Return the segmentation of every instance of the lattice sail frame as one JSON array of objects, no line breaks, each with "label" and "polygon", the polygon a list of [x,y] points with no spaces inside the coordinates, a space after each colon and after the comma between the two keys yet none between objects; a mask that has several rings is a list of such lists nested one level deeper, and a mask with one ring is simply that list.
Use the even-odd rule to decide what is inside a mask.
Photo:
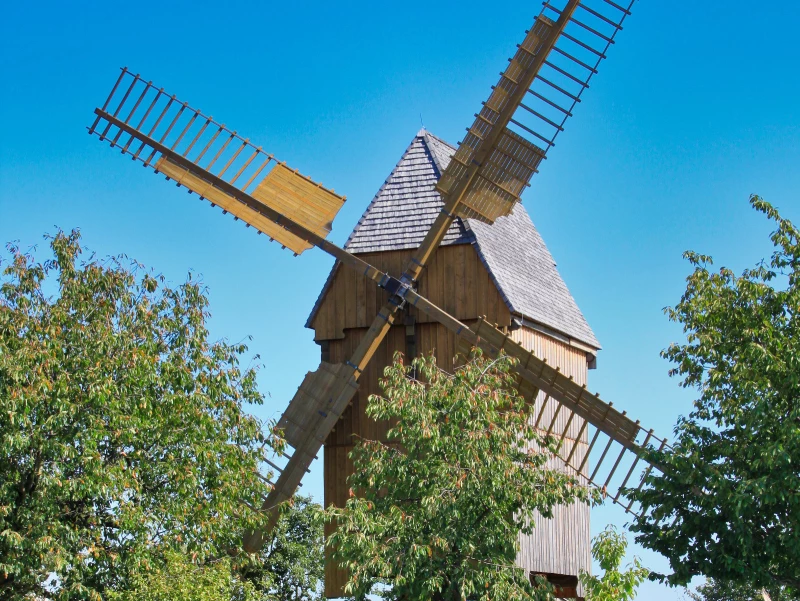
[{"label": "lattice sail frame", "polygon": [[[326,238],[331,230],[333,220],[346,199],[295,171],[233,131],[149,82],[124,68],[103,107],[95,111],[97,116],[89,131],[122,151],[199,195],[297,254],[311,248],[313,244],[291,232],[264,214],[272,211],[306,228],[321,238]],[[249,206],[233,195],[231,187],[246,194],[257,202]],[[107,112],[109,106],[116,107],[112,113]],[[224,190],[219,183],[227,184]]]},{"label": "lattice sail frame", "polygon": [[[655,435],[653,430],[645,430],[638,421],[631,420],[625,411],[619,412],[609,403],[602,401],[598,394],[593,394],[551,365],[481,318],[471,329],[477,340],[469,341],[465,336],[459,339],[459,352],[465,356],[473,346],[479,346],[492,357],[505,353],[518,362],[515,369],[519,375],[519,393],[535,404],[532,413],[533,424],[544,436],[551,436],[557,441],[556,453],[566,466],[583,482],[601,490],[602,494],[637,517],[646,510],[632,499],[631,491],[640,491],[653,468],[661,469],[648,463],[640,467],[641,457],[646,449],[668,449],[667,441]],[[590,462],[593,450],[602,448],[602,452],[594,462]],[[586,434],[588,443],[583,442]]]},{"label": "lattice sail frame", "polygon": [[[609,0],[548,0],[514,56],[471,126],[436,187],[443,196],[451,195],[469,175],[470,168],[481,153],[477,176],[461,200],[457,215],[491,224],[498,218],[510,213],[557,138],[603,59],[630,10],[632,1],[625,7]],[[503,128],[501,134],[487,152],[481,147],[497,127]],[[506,124],[500,116],[520,94],[524,95],[512,108],[513,114]],[[551,46],[547,42],[555,29],[559,29],[555,43]],[[566,20],[564,28],[556,28],[557,20]]]}]

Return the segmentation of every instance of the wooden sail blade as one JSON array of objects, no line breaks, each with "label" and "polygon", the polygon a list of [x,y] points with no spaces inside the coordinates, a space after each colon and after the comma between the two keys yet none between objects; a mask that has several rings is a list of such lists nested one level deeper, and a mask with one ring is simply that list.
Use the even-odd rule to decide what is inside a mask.
[{"label": "wooden sail blade", "polygon": [[243,541],[243,547],[248,552],[257,552],[264,543],[268,534],[277,522],[281,504],[291,499],[316,456],[324,441],[350,402],[358,387],[355,368],[345,364],[333,364],[322,362],[317,371],[309,372],[278,423],[278,428],[282,430],[287,443],[293,447],[293,452],[263,504],[262,510],[269,513],[269,521],[266,530],[247,533]]},{"label": "wooden sail blade", "polygon": [[458,348],[461,355],[467,355],[472,347],[478,346],[492,358],[504,353],[517,360],[514,370],[519,374],[519,391],[524,397],[537,404],[533,412],[535,426],[548,436],[553,436],[557,443],[558,455],[567,467],[579,476],[581,481],[599,488],[616,503],[622,505],[626,511],[638,515],[647,509],[636,505],[629,496],[629,490],[640,490],[651,470],[660,468],[644,459],[646,449],[657,448],[662,450],[668,447],[666,440],[655,436],[652,430],[647,431],[640,424],[587,390],[508,336],[481,318],[471,328],[411,289],[403,294],[409,303],[459,336]]},{"label": "wooden sail blade", "polygon": [[[351,379],[353,375],[353,369],[343,364],[333,364],[322,362],[317,371],[309,372],[277,424],[277,428],[282,431],[283,438],[292,446],[296,448],[302,444],[303,439],[309,431],[318,429],[318,421],[327,419],[332,412],[337,420],[341,413],[333,405],[337,390],[350,386],[355,392],[355,387],[351,386]],[[329,432],[324,432],[319,441],[321,444]]]},{"label": "wooden sail blade", "polygon": [[632,0],[624,7],[612,2],[583,0],[552,0],[547,2],[488,98],[441,178],[437,188],[444,198],[459,197],[461,203],[454,208],[457,215],[492,223],[499,217],[510,213],[564,126],[584,92],[630,11]]},{"label": "wooden sail blade", "polygon": [[358,377],[387,333],[394,319],[394,312],[384,307],[378,314],[349,361],[344,364],[331,364],[323,362],[317,371],[309,372],[278,423],[278,427],[283,430],[285,439],[296,450],[264,504],[263,509],[271,512],[267,531],[249,533],[244,537],[243,546],[249,552],[257,551],[263,544],[269,531],[277,522],[278,505],[291,498],[311,462],[349,403],[358,388]]},{"label": "wooden sail blade", "polygon": [[473,218],[491,224],[499,217],[510,214],[525,188],[538,167],[545,154],[543,150],[506,127],[497,143],[478,171],[476,180],[463,197],[458,212],[460,217]]},{"label": "wooden sail blade", "polygon": [[556,36],[560,25],[545,16],[540,15],[490,95],[437,184],[437,190],[445,197],[458,194],[461,203],[456,212],[461,216],[474,218],[492,224],[497,217],[510,213],[545,154],[544,150],[509,130],[507,126],[527,87],[533,80]]},{"label": "wooden sail blade", "polygon": [[[641,488],[648,473],[654,466],[642,460],[645,449],[655,447],[663,449],[667,446],[666,441],[655,436],[652,430],[646,431],[638,421],[634,421],[595,394],[575,382],[482,319],[468,330],[475,336],[474,342],[492,356],[504,352],[518,361],[515,369],[520,376],[519,389],[521,395],[536,403],[533,412],[534,423],[541,432],[557,440],[557,454],[570,470],[576,473],[582,481],[596,487],[627,511],[638,515],[642,510],[628,496],[627,490]],[[471,337],[463,337],[468,344]]]},{"label": "wooden sail blade", "polygon": [[325,237],[331,230],[333,220],[343,204],[343,198],[300,175],[283,164],[277,164],[258,185],[252,192],[253,197],[300,224]]},{"label": "wooden sail blade", "polygon": [[89,131],[121,150],[211,202],[298,254],[315,245],[314,240],[287,227],[287,220],[323,239],[330,233],[333,220],[346,199],[291,169],[228,128],[128,71],[124,69],[104,106],[95,110],[97,117]]},{"label": "wooden sail blade", "polygon": [[177,183],[186,187],[205,199],[253,227],[258,231],[279,242],[294,253],[299,254],[310,248],[311,244],[288,231],[266,217],[260,212],[253,209],[215,187],[214,185],[191,172],[175,164],[163,155],[155,164],[155,169]]}]

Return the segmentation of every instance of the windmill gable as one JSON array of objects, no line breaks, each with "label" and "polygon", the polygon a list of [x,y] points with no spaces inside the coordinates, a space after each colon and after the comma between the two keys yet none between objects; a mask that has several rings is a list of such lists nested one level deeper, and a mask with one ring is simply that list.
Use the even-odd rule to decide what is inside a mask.
[{"label": "windmill gable", "polygon": [[[441,246],[472,245],[512,319],[496,321],[503,325],[524,325],[541,329],[557,339],[595,351],[601,347],[557,270],[555,262],[523,206],[518,204],[511,215],[499,218],[493,226],[469,219],[455,219]],[[385,267],[394,275],[399,275],[412,250],[418,247],[442,206],[441,198],[435,188],[436,182],[448,164],[455,148],[423,129],[415,137],[356,225],[345,246],[352,253],[388,253],[397,257],[399,268]],[[349,270],[339,270],[337,264],[331,272],[306,324],[310,328],[318,329],[315,325],[319,311],[333,308],[321,306],[338,273]],[[471,319],[484,314],[491,320],[493,315],[486,313],[457,315],[462,319]],[[326,338],[317,330],[317,340]],[[370,261],[377,261],[377,255],[371,255]],[[436,268],[432,264],[426,271],[430,272]],[[440,253],[455,252],[442,249]],[[330,337],[341,338],[341,333]],[[442,299],[442,307],[448,304]]]}]

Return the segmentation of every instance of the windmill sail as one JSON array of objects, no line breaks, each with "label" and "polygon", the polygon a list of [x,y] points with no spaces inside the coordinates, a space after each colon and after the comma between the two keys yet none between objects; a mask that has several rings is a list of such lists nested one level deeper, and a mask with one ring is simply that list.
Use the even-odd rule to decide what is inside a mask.
[{"label": "windmill sail", "polygon": [[548,0],[487,100],[441,178],[437,188],[444,197],[461,193],[461,205],[456,209],[459,216],[477,219],[491,224],[499,217],[510,213],[524,189],[560,133],[606,54],[630,9],[632,2],[626,8],[608,0]]},{"label": "windmill sail", "polygon": [[138,160],[223,209],[298,254],[315,245],[316,237],[288,230],[286,218],[322,240],[330,233],[333,220],[346,199],[291,169],[228,128],[127,70],[123,69],[104,106],[95,110],[96,118],[89,131]]},{"label": "windmill sail", "polygon": [[358,384],[353,376],[354,370],[346,365],[323,362],[316,371],[308,373],[277,425],[282,432],[286,441],[294,450],[283,468],[272,463],[279,475],[262,507],[269,517],[268,530],[245,533],[242,547],[249,552],[254,552],[261,548],[267,534],[276,524],[279,516],[279,505],[291,498],[306,473],[328,434],[338,420],[357,390]]},{"label": "windmill sail", "polygon": [[[655,447],[662,451],[667,445],[666,440],[656,436],[652,430],[645,430],[638,421],[630,420],[625,411],[621,412],[569,378],[482,319],[469,329],[477,337],[473,340],[461,333],[460,352],[468,353],[473,344],[479,346],[493,356],[503,352],[519,361],[515,368],[520,377],[519,386],[520,394],[537,402],[532,413],[535,425],[545,434],[557,440],[557,454],[567,467],[583,481],[600,489],[602,493],[634,515],[639,515],[643,509],[628,497],[628,490],[640,490],[653,466],[648,463],[639,465],[645,449]],[[588,446],[581,441],[588,434]],[[541,399],[536,398],[539,392],[545,393]]]}]

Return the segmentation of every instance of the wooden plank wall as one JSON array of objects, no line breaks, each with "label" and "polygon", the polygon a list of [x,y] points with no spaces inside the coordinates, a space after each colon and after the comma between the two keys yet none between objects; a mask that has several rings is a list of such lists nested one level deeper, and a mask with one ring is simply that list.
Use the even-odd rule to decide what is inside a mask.
[{"label": "wooden plank wall", "polygon": [[[535,572],[564,575],[577,576],[582,569],[591,572],[590,532],[590,506],[582,504],[555,507],[553,519],[535,518],[536,530],[530,535],[521,535],[520,549],[516,560],[519,565]],[[539,357],[547,359],[548,363],[558,366],[564,374],[571,376],[580,385],[586,384],[588,367],[586,353],[531,329],[524,327],[511,332],[511,337]],[[567,448],[572,448],[583,421],[576,417],[571,424],[563,444]],[[556,410],[556,404],[550,401],[545,408],[539,427],[545,430],[549,427]],[[572,460],[580,464],[588,448],[587,434],[584,430]],[[552,431],[562,433],[568,420],[568,412],[561,410]],[[534,415],[538,415],[544,403],[545,395],[541,392],[537,397]],[[556,459],[547,464],[552,469],[564,469],[563,463]],[[578,585],[578,594],[582,596],[582,587]]]},{"label": "wooden plank wall", "polygon": [[[420,281],[419,291],[468,324],[483,315],[500,326],[510,326],[511,315],[471,245],[442,247]],[[405,325],[397,325],[392,328],[360,378],[360,387],[352,402],[327,440],[324,449],[324,483],[325,505],[343,506],[348,496],[347,476],[352,472],[352,463],[348,456],[355,436],[385,441],[388,424],[375,422],[366,418],[364,414],[369,394],[380,394],[379,380],[396,351],[405,352]],[[312,324],[318,341],[326,341],[330,363],[343,362],[350,357],[385,298],[384,292],[350,270],[339,269]],[[558,508],[556,518],[539,522],[535,534],[520,540],[519,564],[533,571],[554,574],[577,575],[579,569],[590,569],[589,548],[588,507]],[[513,331],[513,338],[581,383],[586,381],[586,353],[527,328]],[[415,314],[419,321],[415,329],[417,354],[434,351],[440,366],[451,370],[457,346],[455,335],[441,326]],[[400,273],[410,255],[410,251],[363,254],[365,259],[396,276]],[[348,574],[328,561],[325,578],[325,593],[328,598],[340,597]],[[550,424],[555,404],[545,411],[542,423]],[[580,426],[570,426],[569,436],[575,437]],[[565,417],[559,416],[556,426],[564,424]],[[333,525],[326,525],[326,535],[330,533]],[[536,405],[541,407],[541,395]]]},{"label": "wooden plank wall", "polygon": [[[418,292],[460,320],[473,320],[484,315],[490,323],[506,326],[511,324],[511,315],[499,293],[492,283],[487,272],[471,244],[462,244],[442,247],[434,256],[419,281]],[[316,341],[340,339],[344,337],[344,330],[354,328],[368,328],[380,308],[388,299],[387,293],[365,277],[349,269],[340,266],[311,324]],[[359,254],[363,259],[393,276],[400,277],[411,256],[411,250]],[[420,323],[431,322],[430,318],[412,308],[409,313]]]}]

